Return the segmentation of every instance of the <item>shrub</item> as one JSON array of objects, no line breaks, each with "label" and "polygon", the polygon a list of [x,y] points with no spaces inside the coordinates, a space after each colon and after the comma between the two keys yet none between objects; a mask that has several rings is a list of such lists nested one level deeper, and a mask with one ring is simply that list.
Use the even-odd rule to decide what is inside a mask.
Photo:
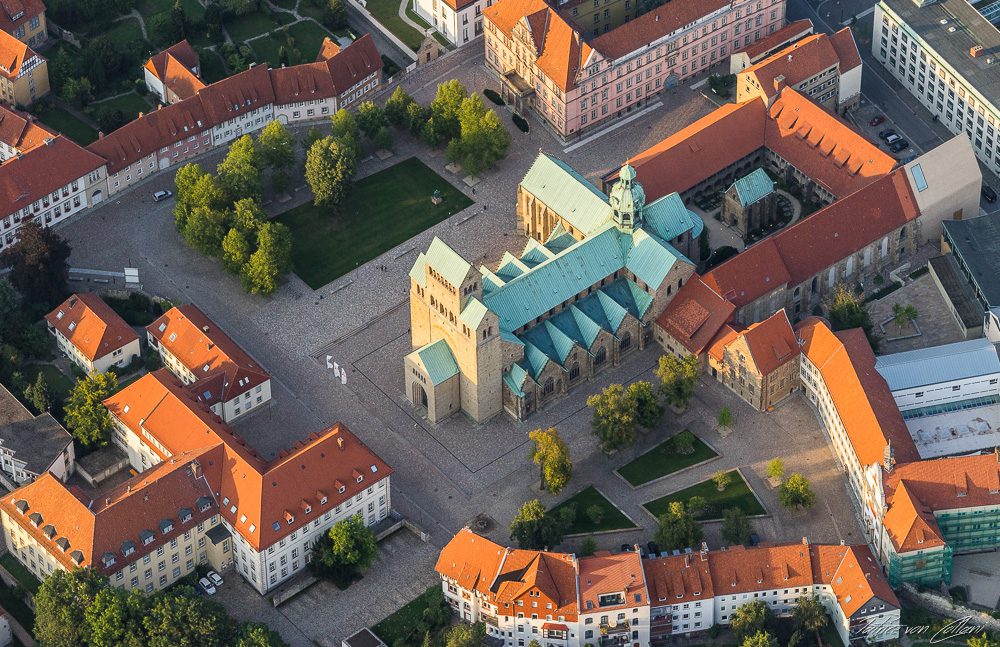
[{"label": "shrub", "polygon": [[501,96],[495,91],[488,88],[483,90],[483,94],[491,101],[495,104],[501,106],[505,105],[505,103]]},{"label": "shrub", "polygon": [[600,524],[604,517],[604,509],[598,503],[590,506],[586,509],[586,513],[589,519],[596,525]]},{"label": "shrub", "polygon": [[392,77],[401,70],[400,66],[387,56],[382,53],[381,58],[383,65],[383,73],[385,77]]},{"label": "shrub", "polygon": [[512,121],[521,131],[525,133],[529,132],[529,125],[527,121],[522,117],[515,113],[512,116]]},{"label": "shrub", "polygon": [[902,284],[894,282],[889,285],[880,289],[873,293],[865,299],[865,302],[870,302],[878,300],[901,288]]}]

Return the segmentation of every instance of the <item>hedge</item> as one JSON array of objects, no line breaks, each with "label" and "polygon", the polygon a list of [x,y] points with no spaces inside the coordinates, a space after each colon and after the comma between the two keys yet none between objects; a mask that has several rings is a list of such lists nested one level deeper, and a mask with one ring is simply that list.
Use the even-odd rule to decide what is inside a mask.
[{"label": "hedge", "polygon": [[514,123],[522,132],[527,133],[529,130],[529,125],[527,121],[522,117],[515,113],[512,116],[512,120]]},{"label": "hedge", "polygon": [[505,105],[505,103],[501,96],[495,91],[488,88],[483,90],[483,94],[490,100],[495,104],[501,106]]}]

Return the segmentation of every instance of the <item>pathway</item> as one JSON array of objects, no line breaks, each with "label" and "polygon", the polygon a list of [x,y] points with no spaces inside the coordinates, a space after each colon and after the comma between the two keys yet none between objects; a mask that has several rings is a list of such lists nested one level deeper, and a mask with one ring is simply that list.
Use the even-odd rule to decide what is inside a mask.
[{"label": "pathway", "polygon": [[417,23],[408,16],[406,12],[409,2],[409,0],[400,0],[398,12],[399,17],[405,22],[419,32],[426,35],[430,30],[425,29],[425,28]]},{"label": "pathway", "polygon": [[144,19],[137,9],[132,9],[129,13],[120,16],[113,21],[116,22],[120,22],[134,17],[138,20],[144,40],[149,41],[147,30]]}]

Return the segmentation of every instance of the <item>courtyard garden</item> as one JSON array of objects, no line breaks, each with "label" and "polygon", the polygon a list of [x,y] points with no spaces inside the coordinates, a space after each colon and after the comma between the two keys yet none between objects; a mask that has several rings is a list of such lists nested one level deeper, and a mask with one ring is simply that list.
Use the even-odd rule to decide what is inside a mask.
[{"label": "courtyard garden", "polygon": [[367,0],[366,9],[382,24],[414,51],[418,50],[423,39],[424,35],[401,19],[398,14],[400,0]]},{"label": "courtyard garden", "polygon": [[97,130],[64,109],[54,105],[50,105],[41,109],[35,108],[33,112],[40,122],[51,129],[71,139],[75,142],[84,146],[88,145],[97,139]]},{"label": "courtyard garden", "polygon": [[714,450],[686,429],[675,436],[664,441],[652,449],[618,469],[617,473],[635,488],[678,471],[710,460],[719,456]]},{"label": "courtyard garden", "polygon": [[[414,156],[354,183],[350,193],[337,208],[316,206],[312,203],[303,204],[281,215],[277,220],[290,228],[293,240],[293,266],[295,273],[313,289],[317,289],[365,263],[472,204],[472,200]],[[440,191],[442,200],[439,204],[431,204],[433,191]]]},{"label": "courtyard garden", "polygon": [[[287,65],[294,65],[314,61],[318,55],[323,39],[332,35],[325,28],[310,20],[304,20],[276,30],[265,36],[256,38],[249,42],[257,56],[258,62],[266,63],[272,68],[281,66],[280,50],[284,46],[288,56]],[[293,50],[298,53],[296,57],[290,54]]]},{"label": "courtyard garden", "polygon": [[715,521],[722,518],[722,511],[729,508],[740,508],[746,516],[764,515],[766,511],[738,470],[732,470],[725,473],[729,481],[724,490],[719,490],[715,479],[711,478],[643,504],[644,508],[654,516],[658,517],[668,511],[670,503],[677,502],[687,504],[693,497],[699,497],[706,503],[702,509],[691,513],[697,521]]},{"label": "courtyard garden", "polygon": [[560,511],[573,507],[575,512],[575,516],[573,521],[566,531],[567,536],[607,531],[628,530],[636,528],[636,524],[616,507],[593,486],[588,487],[548,511],[548,515],[558,518]]},{"label": "courtyard garden", "polygon": [[295,20],[293,16],[285,12],[271,11],[270,13],[262,12],[254,12],[241,16],[232,16],[224,19],[224,26],[231,39],[235,42],[243,42],[262,35],[279,27],[290,23]]}]

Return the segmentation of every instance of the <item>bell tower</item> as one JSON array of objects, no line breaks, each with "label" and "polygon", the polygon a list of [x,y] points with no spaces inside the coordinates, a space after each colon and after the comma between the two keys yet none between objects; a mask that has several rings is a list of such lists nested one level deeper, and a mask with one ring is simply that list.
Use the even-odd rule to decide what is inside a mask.
[{"label": "bell tower", "polygon": [[615,183],[610,194],[610,204],[613,210],[613,216],[616,226],[623,232],[630,233],[635,229],[642,226],[642,211],[645,201],[644,191],[640,183],[636,181],[636,170],[626,162],[622,167],[619,173],[619,181]]}]

